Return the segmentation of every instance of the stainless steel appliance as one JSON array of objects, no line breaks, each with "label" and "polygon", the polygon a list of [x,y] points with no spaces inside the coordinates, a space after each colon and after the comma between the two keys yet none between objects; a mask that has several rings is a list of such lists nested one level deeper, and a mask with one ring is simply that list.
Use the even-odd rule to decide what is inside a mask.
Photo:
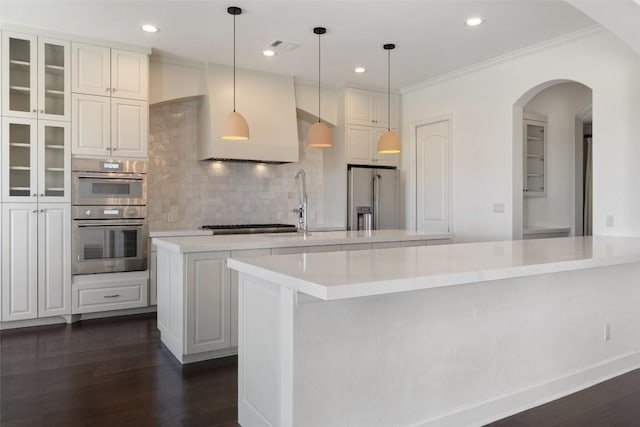
[{"label": "stainless steel appliance", "polygon": [[348,170],[348,221],[347,225],[349,230],[386,229],[397,229],[400,225],[399,171],[391,168],[378,168],[350,166]]},{"label": "stainless steel appliance", "polygon": [[275,233],[297,232],[297,228],[296,225],[284,224],[233,224],[229,225],[208,225],[202,226],[202,228],[212,230],[213,235],[244,234]]},{"label": "stainless steel appliance", "polygon": [[74,159],[72,163],[72,255],[72,274],[86,274],[131,271],[145,270],[147,266],[147,240],[148,234],[146,201],[147,193],[146,175],[148,162],[139,160],[118,160]]},{"label": "stainless steel appliance", "polygon": [[83,274],[145,270],[147,265],[147,240],[148,232],[146,216],[147,210],[146,206],[74,206],[72,232],[73,237],[72,248],[74,256],[72,266],[72,274]]},{"label": "stainless steel appliance", "polygon": [[77,206],[90,205],[112,205],[116,206],[129,205],[146,205],[147,191],[146,177],[148,161],[134,160],[109,160],[87,159],[74,159],[72,163],[72,204]]}]

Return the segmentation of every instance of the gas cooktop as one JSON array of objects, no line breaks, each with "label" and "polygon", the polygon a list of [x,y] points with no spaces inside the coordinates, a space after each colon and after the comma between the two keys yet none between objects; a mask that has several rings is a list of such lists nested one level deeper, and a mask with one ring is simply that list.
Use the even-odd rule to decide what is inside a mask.
[{"label": "gas cooktop", "polygon": [[214,235],[233,234],[247,234],[270,233],[277,233],[296,232],[298,228],[294,225],[286,224],[233,224],[229,225],[205,225],[201,227],[204,229],[212,230]]}]

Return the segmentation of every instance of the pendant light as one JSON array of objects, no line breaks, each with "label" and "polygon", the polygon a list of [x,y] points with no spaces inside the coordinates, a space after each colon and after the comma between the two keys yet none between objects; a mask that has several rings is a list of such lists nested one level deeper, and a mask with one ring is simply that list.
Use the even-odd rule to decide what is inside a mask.
[{"label": "pendant light", "polygon": [[221,139],[239,141],[249,139],[249,126],[244,116],[236,111],[236,16],[242,14],[242,9],[238,7],[232,6],[233,7],[228,7],[227,12],[233,16],[233,111],[227,114],[222,126],[222,133],[220,137]]},{"label": "pendant light", "polygon": [[388,53],[388,130],[382,134],[378,142],[378,146],[377,150],[379,154],[393,154],[401,152],[401,144],[400,139],[396,133],[390,129],[390,64],[390,52],[395,48],[395,44],[384,44],[383,47]]},{"label": "pendant light", "polygon": [[321,35],[326,33],[326,28],[322,27],[315,27],[313,30],[314,34],[318,34],[318,122],[312,126],[307,135],[307,146],[310,147],[327,148],[333,145],[331,132],[327,125],[321,121],[321,111],[320,109],[321,105],[320,100],[321,96],[320,63],[321,65],[320,56],[320,41]]}]

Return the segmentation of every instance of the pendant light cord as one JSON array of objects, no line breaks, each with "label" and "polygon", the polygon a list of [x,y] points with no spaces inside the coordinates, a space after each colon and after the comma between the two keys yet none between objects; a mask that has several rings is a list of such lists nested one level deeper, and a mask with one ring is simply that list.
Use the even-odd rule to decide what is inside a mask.
[{"label": "pendant light cord", "polygon": [[234,13],[233,18],[233,112],[236,112],[236,16]]},{"label": "pendant light cord", "polygon": [[389,48],[388,53],[388,129],[390,132],[390,55],[391,51]]},{"label": "pendant light cord", "polygon": [[321,34],[318,34],[318,123],[322,122],[321,121],[321,64],[321,46],[320,44]]}]

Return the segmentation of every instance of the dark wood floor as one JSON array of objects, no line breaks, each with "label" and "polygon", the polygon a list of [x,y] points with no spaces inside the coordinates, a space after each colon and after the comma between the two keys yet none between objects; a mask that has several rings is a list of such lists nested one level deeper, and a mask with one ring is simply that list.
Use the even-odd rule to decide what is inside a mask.
[{"label": "dark wood floor", "polygon": [[[61,325],[0,332],[0,423],[1,427],[32,426],[36,427],[111,426],[187,426],[237,426],[237,361],[234,357],[180,366],[160,344],[155,317],[147,316],[87,321],[71,326]],[[491,427],[598,427],[603,426],[640,427],[640,369],[583,391],[495,423]]]}]

